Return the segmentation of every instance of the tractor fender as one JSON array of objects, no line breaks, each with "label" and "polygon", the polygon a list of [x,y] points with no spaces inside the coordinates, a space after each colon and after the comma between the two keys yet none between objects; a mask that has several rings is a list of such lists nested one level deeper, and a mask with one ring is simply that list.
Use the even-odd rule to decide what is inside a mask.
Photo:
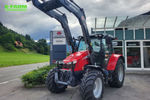
[{"label": "tractor fender", "polygon": [[90,65],[85,65],[84,67],[84,71],[89,70],[87,69],[92,70],[98,70],[102,72],[104,76],[106,74],[104,68],[103,70],[100,66]]},{"label": "tractor fender", "polygon": [[114,71],[116,67],[116,65],[119,59],[121,59],[123,60],[123,63],[124,61],[125,63],[124,58],[122,55],[118,54],[112,54],[108,62],[107,66],[107,70],[110,71]]}]

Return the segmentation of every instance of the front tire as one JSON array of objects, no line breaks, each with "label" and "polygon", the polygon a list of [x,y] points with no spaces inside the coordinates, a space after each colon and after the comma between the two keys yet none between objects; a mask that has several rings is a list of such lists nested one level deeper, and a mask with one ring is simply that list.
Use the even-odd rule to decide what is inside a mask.
[{"label": "front tire", "polygon": [[55,78],[55,72],[53,68],[48,74],[46,81],[46,85],[49,91],[51,91],[53,93],[59,93],[64,92],[67,87],[66,85],[59,84],[55,83],[54,76]]},{"label": "front tire", "polygon": [[80,86],[80,93],[83,99],[84,100],[100,100],[102,97],[104,88],[104,84],[103,75],[100,71],[96,70],[92,70],[92,71],[87,72],[83,78],[81,83]]},{"label": "front tire", "polygon": [[125,74],[125,69],[124,64],[122,59],[119,59],[116,66],[115,70],[112,74],[112,80],[110,81],[109,82],[110,87],[121,88],[123,86]]}]

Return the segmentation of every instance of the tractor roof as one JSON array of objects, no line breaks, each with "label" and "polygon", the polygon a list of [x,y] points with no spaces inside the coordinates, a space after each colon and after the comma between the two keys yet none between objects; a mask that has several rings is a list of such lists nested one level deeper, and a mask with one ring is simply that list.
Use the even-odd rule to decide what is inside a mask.
[{"label": "tractor roof", "polygon": [[[114,41],[115,39],[112,35],[104,34],[93,34],[91,35],[90,36],[91,40],[93,38],[106,39],[106,42],[109,44],[111,44],[113,39]],[[83,36],[79,36],[79,39],[83,39],[84,37]]]},{"label": "tractor roof", "polygon": [[[91,37],[89,38],[106,38],[104,39],[109,38],[113,40],[115,39],[112,35],[104,34],[93,34],[89,36]],[[79,38],[83,38],[83,36],[79,36]]]}]

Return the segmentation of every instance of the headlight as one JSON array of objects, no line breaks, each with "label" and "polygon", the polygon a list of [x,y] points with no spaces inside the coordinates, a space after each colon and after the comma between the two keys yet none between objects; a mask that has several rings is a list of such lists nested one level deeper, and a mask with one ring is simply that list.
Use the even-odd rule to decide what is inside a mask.
[{"label": "headlight", "polygon": [[73,64],[76,64],[77,62],[78,61],[73,61]]},{"label": "headlight", "polygon": [[71,62],[66,63],[69,64],[69,65],[73,63]]},{"label": "headlight", "polygon": [[66,63],[70,65],[71,64],[76,64],[77,62],[78,61],[74,61],[72,62]]}]

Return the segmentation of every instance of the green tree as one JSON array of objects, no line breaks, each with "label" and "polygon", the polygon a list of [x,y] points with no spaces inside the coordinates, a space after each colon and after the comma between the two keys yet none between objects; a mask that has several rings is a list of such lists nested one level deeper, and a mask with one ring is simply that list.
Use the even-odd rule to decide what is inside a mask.
[{"label": "green tree", "polygon": [[0,37],[0,44],[9,43],[14,44],[15,39],[14,38],[13,34],[9,33],[6,34],[1,36]]},{"label": "green tree", "polygon": [[48,45],[45,39],[40,39],[39,41],[38,39],[37,45],[37,49],[38,53],[47,54],[48,54],[49,50],[48,52]]},{"label": "green tree", "polygon": [[3,26],[3,25],[0,21],[0,25]]},{"label": "green tree", "polygon": [[1,36],[0,37],[0,43],[4,48],[8,50],[13,51],[15,50],[14,41],[15,41],[14,36],[13,34],[9,33],[6,34]]},{"label": "green tree", "polygon": [[25,36],[26,40],[31,40],[31,39],[30,35],[26,34]]}]

